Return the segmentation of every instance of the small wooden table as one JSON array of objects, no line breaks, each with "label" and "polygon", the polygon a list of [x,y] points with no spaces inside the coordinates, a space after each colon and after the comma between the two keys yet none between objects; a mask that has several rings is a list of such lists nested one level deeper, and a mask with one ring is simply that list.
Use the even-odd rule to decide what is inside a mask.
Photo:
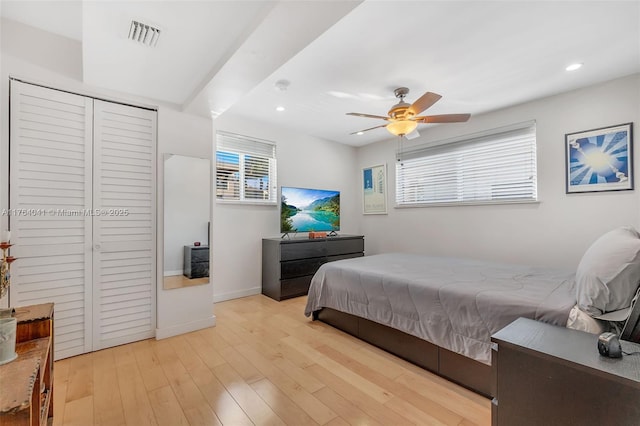
[{"label": "small wooden table", "polygon": [[53,413],[53,303],[16,308],[17,327],[16,334],[16,352],[19,356],[16,360],[0,366],[0,426],[17,425],[47,425],[52,421]]}]

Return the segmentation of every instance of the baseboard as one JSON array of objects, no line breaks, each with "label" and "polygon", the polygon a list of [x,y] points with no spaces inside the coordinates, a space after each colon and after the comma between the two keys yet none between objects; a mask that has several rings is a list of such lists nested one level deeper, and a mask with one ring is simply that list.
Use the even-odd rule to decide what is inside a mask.
[{"label": "baseboard", "polygon": [[164,271],[164,274],[162,274],[166,277],[167,276],[176,276],[183,275],[184,270],[175,270],[173,271]]},{"label": "baseboard", "polygon": [[214,289],[213,302],[215,303],[238,298],[259,294],[261,294],[262,288],[260,287],[256,287],[240,291],[229,292],[220,294],[215,294],[215,284]]},{"label": "baseboard", "polygon": [[212,314],[212,316],[202,320],[194,321],[187,323],[164,328],[156,328],[156,340],[158,340],[206,328],[216,326],[216,316]]}]

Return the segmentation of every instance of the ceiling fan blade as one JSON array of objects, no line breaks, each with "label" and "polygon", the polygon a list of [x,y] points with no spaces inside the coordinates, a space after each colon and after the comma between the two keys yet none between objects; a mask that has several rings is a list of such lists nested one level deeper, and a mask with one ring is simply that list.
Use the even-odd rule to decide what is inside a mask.
[{"label": "ceiling fan blade", "polygon": [[346,113],[346,115],[356,116],[360,117],[369,118],[374,118],[378,119],[389,120],[389,117],[361,113],[355,113],[351,112],[353,113]]},{"label": "ceiling fan blade", "polygon": [[414,117],[413,120],[422,123],[447,123],[466,122],[470,118],[470,114],[445,114],[441,115],[436,115],[428,116]]},{"label": "ceiling fan blade", "polygon": [[386,123],[385,125],[381,125],[366,129],[351,133],[349,134],[352,135],[357,134],[362,132],[366,132],[367,131],[372,130],[383,127],[386,127]]},{"label": "ceiling fan blade", "polygon": [[412,114],[416,115],[422,112],[430,107],[438,101],[442,96],[438,94],[430,92],[426,92],[409,107],[407,111]]}]

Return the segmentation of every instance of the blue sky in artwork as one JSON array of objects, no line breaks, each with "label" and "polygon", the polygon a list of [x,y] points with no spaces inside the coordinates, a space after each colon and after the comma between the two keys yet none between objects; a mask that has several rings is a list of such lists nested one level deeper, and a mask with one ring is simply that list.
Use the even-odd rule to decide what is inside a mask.
[{"label": "blue sky in artwork", "polygon": [[572,185],[586,185],[616,182],[621,180],[615,173],[621,173],[628,178],[628,131],[618,131],[575,140],[580,148],[570,147],[570,179]]},{"label": "blue sky in artwork", "polygon": [[339,195],[339,191],[321,190],[302,188],[286,187],[282,186],[282,196],[286,198],[286,203],[300,208],[310,205],[313,201],[334,196]]},{"label": "blue sky in artwork", "polygon": [[363,186],[365,190],[369,189],[372,190],[373,188],[373,170],[371,169],[364,169],[363,172]]}]

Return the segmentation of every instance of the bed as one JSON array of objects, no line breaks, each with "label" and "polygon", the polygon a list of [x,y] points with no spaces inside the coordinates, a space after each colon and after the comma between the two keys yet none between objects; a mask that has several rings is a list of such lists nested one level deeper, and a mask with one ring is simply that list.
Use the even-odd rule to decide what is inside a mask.
[{"label": "bed", "polygon": [[[618,304],[630,304],[640,279],[640,234],[631,228],[620,228],[601,237],[585,254],[577,273],[526,266],[486,262],[477,260],[395,253],[382,254],[324,264],[313,277],[304,314],[321,320],[482,394],[491,396],[491,351],[490,336],[520,316],[561,326],[572,325],[576,328],[594,332],[604,325],[591,317],[622,307],[609,302],[617,293],[620,270],[624,271],[625,297],[618,297]],[[620,233],[624,238],[623,247],[631,240],[636,252],[631,263],[628,258],[613,260],[626,266],[622,269],[591,260],[589,265],[583,265],[585,259],[605,259],[611,264],[612,255],[601,256],[601,249],[613,247],[616,253],[620,252]],[[605,285],[606,301],[601,294],[604,290],[597,285]],[[618,274],[606,274],[613,268]]]}]

